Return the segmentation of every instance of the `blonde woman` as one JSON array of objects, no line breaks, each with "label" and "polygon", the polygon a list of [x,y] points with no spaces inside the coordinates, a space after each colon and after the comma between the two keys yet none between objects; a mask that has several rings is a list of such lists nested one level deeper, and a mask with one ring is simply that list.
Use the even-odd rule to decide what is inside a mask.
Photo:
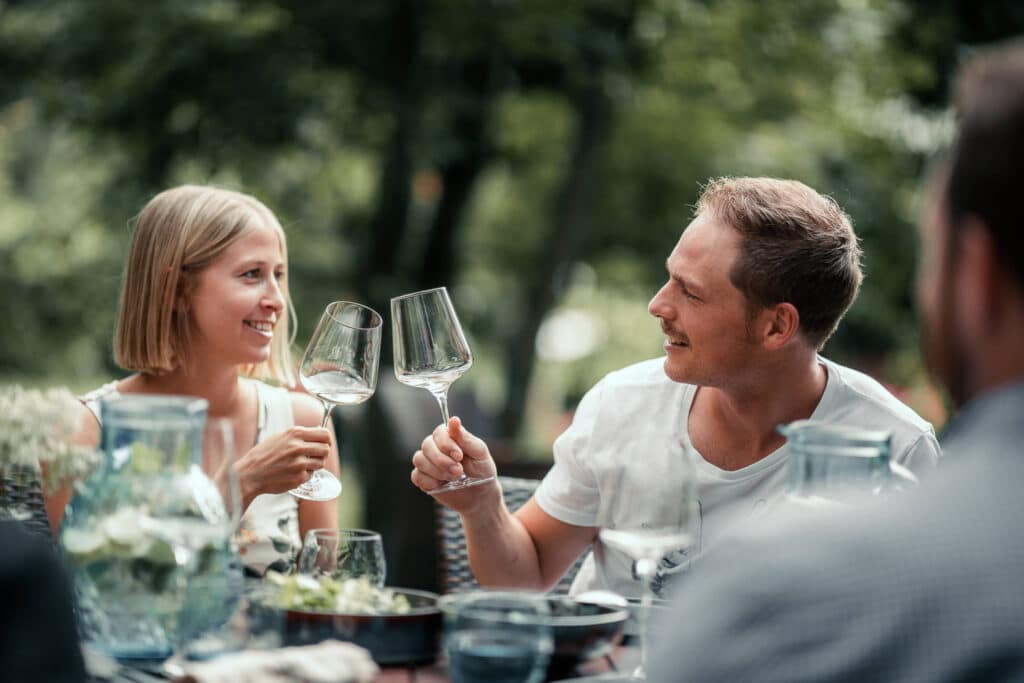
[{"label": "blonde woman", "polygon": [[[158,193],[141,211],[134,231],[121,294],[114,348],[116,363],[135,373],[84,395],[82,441],[99,442],[99,399],[130,393],[193,395],[209,400],[209,416],[226,417],[234,423],[238,453],[235,466],[242,489],[244,512],[241,528],[243,560],[248,570],[261,575],[269,568],[286,569],[308,528],[337,527],[337,501],[317,502],[296,499],[287,493],[322,466],[337,475],[340,466],[332,430],[320,427],[322,407],[313,397],[286,389],[296,385],[289,347],[291,319],[294,315],[288,291],[286,238],[279,222],[269,209],[249,195],[219,188],[186,185]],[[47,501],[51,519],[58,523],[69,492]]]}]

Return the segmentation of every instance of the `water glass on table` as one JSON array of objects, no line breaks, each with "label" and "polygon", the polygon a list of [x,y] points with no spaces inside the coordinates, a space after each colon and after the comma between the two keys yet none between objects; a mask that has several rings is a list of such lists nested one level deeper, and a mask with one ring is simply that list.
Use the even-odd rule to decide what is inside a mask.
[{"label": "water glass on table", "polygon": [[381,536],[378,532],[361,529],[336,529],[323,528],[308,530],[298,560],[298,569],[301,574],[317,577],[326,576],[336,580],[342,580],[365,577],[373,587],[384,587],[386,577],[386,564]]},{"label": "water glass on table", "polygon": [[548,619],[550,612],[547,600],[541,594],[495,591],[474,591],[443,596],[438,602],[444,617],[444,647],[447,655],[449,674],[453,683],[473,683],[479,681],[494,683],[538,683],[543,679],[553,648],[553,635]]}]

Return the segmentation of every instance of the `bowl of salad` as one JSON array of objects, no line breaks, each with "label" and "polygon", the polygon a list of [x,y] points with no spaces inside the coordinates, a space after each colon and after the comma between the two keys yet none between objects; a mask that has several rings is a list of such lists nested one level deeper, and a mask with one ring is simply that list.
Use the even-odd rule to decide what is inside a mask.
[{"label": "bowl of salad", "polygon": [[284,612],[283,641],[284,645],[304,645],[334,639],[351,642],[367,649],[375,661],[382,665],[409,665],[432,663],[439,652],[442,617],[437,605],[438,594],[420,590],[373,586],[367,578],[338,580],[328,576],[314,577],[302,574],[285,576],[268,571],[261,597],[264,607]]}]

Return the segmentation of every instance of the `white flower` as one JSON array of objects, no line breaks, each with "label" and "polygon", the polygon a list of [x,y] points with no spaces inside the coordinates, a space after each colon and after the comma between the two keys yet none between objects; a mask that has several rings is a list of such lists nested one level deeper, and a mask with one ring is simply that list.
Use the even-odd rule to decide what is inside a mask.
[{"label": "white flower", "polygon": [[81,480],[94,470],[100,459],[99,453],[93,448],[74,444],[73,439],[79,425],[82,405],[66,387],[51,388],[43,390],[24,388],[18,385],[0,386],[0,466],[13,465],[33,469],[44,463],[46,472],[44,487],[47,491],[55,490],[68,481]]}]

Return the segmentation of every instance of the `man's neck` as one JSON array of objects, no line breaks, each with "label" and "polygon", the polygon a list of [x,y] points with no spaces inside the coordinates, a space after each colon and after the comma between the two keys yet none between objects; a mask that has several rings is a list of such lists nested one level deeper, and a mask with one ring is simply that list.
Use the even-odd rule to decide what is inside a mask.
[{"label": "man's neck", "polygon": [[691,440],[705,460],[724,470],[734,471],[755,463],[779,448],[786,439],[776,431],[777,425],[811,417],[823,394],[827,383],[827,372],[815,355],[809,360],[758,369],[756,384],[738,387],[699,387],[688,415],[688,429]]}]

